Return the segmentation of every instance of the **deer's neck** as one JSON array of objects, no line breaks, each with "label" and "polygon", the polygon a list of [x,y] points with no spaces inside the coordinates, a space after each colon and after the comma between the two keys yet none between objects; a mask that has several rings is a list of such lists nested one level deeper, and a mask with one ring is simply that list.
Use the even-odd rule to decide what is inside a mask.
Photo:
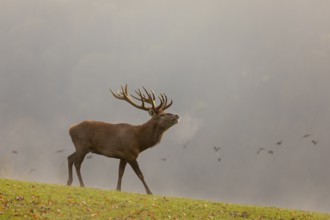
[{"label": "deer's neck", "polygon": [[148,121],[140,126],[139,138],[140,146],[140,152],[141,152],[149,148],[154,146],[160,142],[163,134],[164,133],[166,129],[161,126],[160,125],[158,122],[152,119],[151,119]]}]

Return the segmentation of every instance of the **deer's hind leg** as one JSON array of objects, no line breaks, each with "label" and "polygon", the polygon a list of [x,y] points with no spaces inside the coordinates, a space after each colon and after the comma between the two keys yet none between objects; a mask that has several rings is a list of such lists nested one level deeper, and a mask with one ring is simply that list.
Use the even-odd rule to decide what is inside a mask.
[{"label": "deer's hind leg", "polygon": [[120,159],[119,169],[118,176],[117,191],[121,191],[121,185],[122,179],[125,169],[127,162],[126,160],[122,159]]},{"label": "deer's hind leg", "polygon": [[81,166],[82,163],[86,155],[89,151],[85,151],[83,152],[76,152],[76,160],[74,161],[74,165],[76,169],[76,171],[79,181],[81,187],[84,187],[84,185],[81,174],[80,170]]},{"label": "deer's hind leg", "polygon": [[76,171],[80,184],[81,187],[84,187],[84,184],[82,179],[80,170],[81,166],[82,163],[86,155],[89,151],[89,147],[84,147],[84,146],[77,143],[78,142],[73,141],[74,145],[75,145],[76,151],[72,154],[68,156],[68,165],[69,177],[67,183],[67,185],[71,185],[73,181],[72,172],[72,166],[74,165],[76,169]]},{"label": "deer's hind leg", "polygon": [[67,185],[71,186],[69,185],[71,185],[73,181],[72,172],[72,167],[76,159],[76,152],[72,153],[74,154],[69,155],[67,159],[68,159],[68,171],[69,175],[67,183]]}]

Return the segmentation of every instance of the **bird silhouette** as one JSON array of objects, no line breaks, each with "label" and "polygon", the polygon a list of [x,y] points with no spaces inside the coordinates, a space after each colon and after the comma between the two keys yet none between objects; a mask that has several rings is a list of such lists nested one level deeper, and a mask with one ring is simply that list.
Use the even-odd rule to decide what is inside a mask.
[{"label": "bird silhouette", "polygon": [[165,162],[172,156],[170,155],[166,156],[168,157],[162,158],[160,159]]},{"label": "bird silhouette", "polygon": [[273,156],[274,152],[273,150],[269,150],[268,153],[268,154],[272,154]]},{"label": "bird silhouette", "polygon": [[190,143],[190,141],[186,141],[188,142],[184,143],[182,147],[185,149]]},{"label": "bird silhouette", "polygon": [[217,161],[220,162],[221,162],[221,158],[222,159],[219,153],[219,152],[221,148],[222,147],[219,147],[213,146],[213,148],[217,156]]},{"label": "bird silhouette", "polygon": [[275,144],[279,146],[282,145],[283,141],[283,140],[279,141]]},{"label": "bird silhouette", "polygon": [[13,155],[14,154],[18,154],[18,151],[16,150],[12,150]]},{"label": "bird silhouette", "polygon": [[312,140],[312,143],[315,145],[317,145],[318,141],[316,140]]},{"label": "bird silhouette", "polygon": [[59,150],[58,150],[54,153],[61,153],[65,151],[65,149],[61,149]]},{"label": "bird silhouette", "polygon": [[31,168],[28,173],[29,174],[37,170],[33,168]]},{"label": "bird silhouette", "polygon": [[94,155],[90,155],[86,156],[87,159],[91,159],[93,156]]},{"label": "bird silhouette", "polygon": [[302,139],[307,138],[311,136],[311,134],[305,134],[305,135],[300,138]]},{"label": "bird silhouette", "polygon": [[259,148],[256,154],[258,155],[261,151],[265,150],[266,149],[262,147],[260,148]]}]

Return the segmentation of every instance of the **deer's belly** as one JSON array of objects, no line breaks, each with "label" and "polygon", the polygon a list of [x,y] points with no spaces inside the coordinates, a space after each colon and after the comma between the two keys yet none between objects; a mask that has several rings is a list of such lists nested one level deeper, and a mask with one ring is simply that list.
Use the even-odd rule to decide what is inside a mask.
[{"label": "deer's belly", "polygon": [[124,159],[128,161],[133,160],[135,160],[137,157],[138,153],[135,153],[128,150],[120,149],[116,149],[102,148],[104,149],[91,148],[90,151],[91,152],[96,154],[103,155],[108,157],[120,159]]}]

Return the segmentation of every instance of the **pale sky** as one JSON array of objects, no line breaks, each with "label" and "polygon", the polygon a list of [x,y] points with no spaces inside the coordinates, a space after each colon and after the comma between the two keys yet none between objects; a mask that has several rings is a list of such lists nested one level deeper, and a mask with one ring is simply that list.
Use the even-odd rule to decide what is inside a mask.
[{"label": "pale sky", "polygon": [[[108,88],[114,90],[127,83],[132,91],[143,86],[152,89],[157,93],[164,92],[175,102],[167,111],[180,115],[181,122],[166,132],[160,144],[142,153],[138,159],[147,183],[154,194],[198,198],[227,202],[273,206],[330,212],[330,175],[329,171],[330,137],[330,104],[329,100],[330,64],[330,2],[306,0],[276,1],[251,0],[199,1],[184,0],[174,1],[143,0],[139,1],[90,1],[0,0],[0,176],[33,181],[66,184],[67,176],[67,156],[75,150],[67,131],[70,126],[85,119],[140,124],[149,119],[148,114],[112,97]],[[82,166],[82,175],[86,186],[114,189],[117,182],[118,160],[94,155],[91,159],[85,160]],[[143,185],[128,166],[122,184],[122,191],[145,193]],[[221,147],[217,156],[213,146]],[[166,163],[160,159],[171,155]],[[262,147],[266,149],[257,155],[257,150]],[[74,172],[74,185],[79,184]],[[300,138],[306,134],[313,134],[307,138]],[[64,148],[63,154],[55,152]],[[275,144],[283,139],[282,145]],[[314,147],[313,140],[319,141]]]}]

